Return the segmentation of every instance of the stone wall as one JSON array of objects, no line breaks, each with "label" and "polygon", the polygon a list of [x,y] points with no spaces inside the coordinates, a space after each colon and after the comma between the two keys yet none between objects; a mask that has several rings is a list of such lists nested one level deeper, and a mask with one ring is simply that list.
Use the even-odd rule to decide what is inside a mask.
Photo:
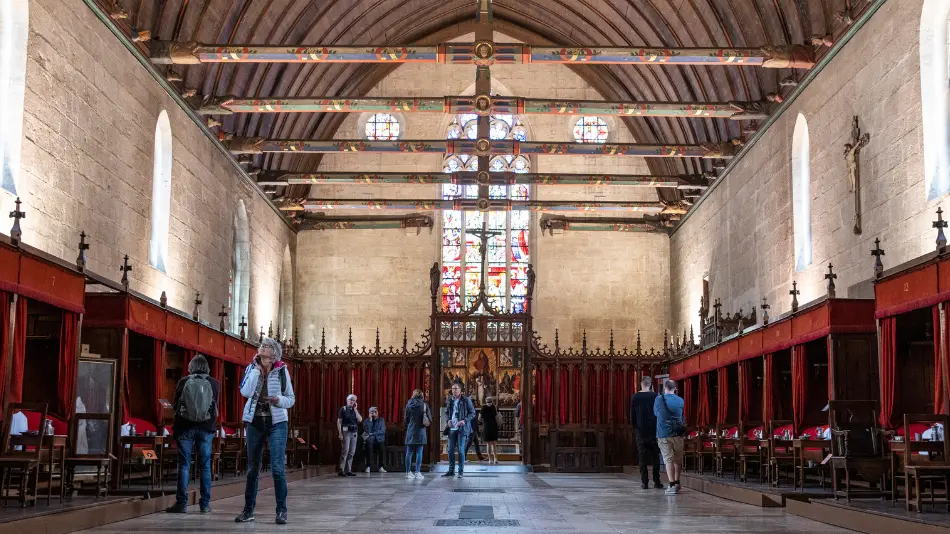
[{"label": "stone wall", "polygon": [[[164,290],[171,306],[190,311],[196,290],[204,294],[203,317],[216,326],[221,306],[226,304],[232,253],[232,220],[238,199],[244,199],[250,223],[251,255],[249,329],[254,332],[273,321],[278,326],[279,284],[283,251],[295,239],[292,231],[258,193],[240,176],[223,155],[81,0],[30,0],[30,22],[21,173],[16,185],[28,218],[23,222],[24,242],[72,262],[81,230],[89,236],[88,270],[118,281],[123,254],[131,256],[131,288],[157,300]],[[169,241],[169,263],[165,274],[149,266],[150,221],[154,133],[157,118],[163,109],[168,113],[173,135],[173,155]],[[14,198],[0,192],[0,211],[7,212]]]},{"label": "stone wall", "polygon": [[[586,328],[590,345],[606,346],[613,327],[618,345],[635,343],[636,329],[641,328],[644,344],[659,346],[668,323],[669,243],[664,235],[587,232],[541,237],[536,213],[531,222],[531,260],[538,274],[534,325],[546,343],[553,344],[554,330],[558,327],[562,343],[578,346]],[[383,345],[400,342],[403,327],[408,327],[410,340],[429,325],[428,268],[440,258],[441,214],[436,213],[436,227],[430,236],[425,230],[420,236],[396,230],[303,232],[299,235],[297,297],[297,317],[303,340],[318,339],[320,330],[326,326],[328,345],[346,345],[346,328],[353,326],[356,346],[373,344],[376,326],[380,328]],[[492,67],[493,91],[498,94],[550,98],[595,99],[603,98],[569,68],[537,65],[499,65]],[[474,66],[432,66],[408,64],[398,68],[369,92],[369,96],[439,96],[474,93]],[[442,155],[336,154],[323,156],[319,171],[350,171],[439,172],[442,168]],[[642,158],[578,157],[534,157],[531,168],[537,172],[616,173],[649,173]],[[314,186],[311,196],[325,198],[439,198],[438,186],[350,185],[346,186]],[[655,188],[541,186],[533,194],[536,199],[657,200]],[[522,116],[530,140],[573,141],[572,127],[577,118],[558,116]],[[408,113],[401,116],[405,139],[443,139],[452,118],[440,114]],[[366,116],[350,115],[334,136],[339,139],[363,138],[360,127]],[[635,142],[629,132],[619,122],[607,117],[613,142]],[[497,35],[498,42],[513,42],[513,38]],[[472,34],[456,39],[472,41]],[[574,216],[592,216],[588,213],[570,213]]]},{"label": "stone wall", "polygon": [[[893,267],[933,250],[935,234],[930,225],[938,206],[948,209],[945,197],[928,203],[924,186],[918,37],[922,0],[887,2],[803,92],[671,237],[671,280],[672,322],[675,331],[697,325],[703,276],[708,276],[712,298],[723,298],[723,312],[747,311],[767,296],[772,306],[772,315],[789,311],[791,282],[797,280],[802,304],[826,294],[824,275],[830,262],[836,267],[838,296],[872,297],[873,260],[869,253],[877,236],[886,252],[885,267]],[[794,126],[800,113],[809,121],[810,144],[813,263],[799,273],[794,267],[791,149]],[[863,233],[853,234],[854,199],[843,147],[850,141],[852,116],[859,116],[861,128],[872,136],[861,157]]]}]

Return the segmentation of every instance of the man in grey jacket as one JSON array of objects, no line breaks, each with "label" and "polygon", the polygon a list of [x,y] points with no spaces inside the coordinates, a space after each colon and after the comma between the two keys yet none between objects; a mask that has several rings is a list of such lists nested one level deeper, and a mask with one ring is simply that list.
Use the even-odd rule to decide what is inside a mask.
[{"label": "man in grey jacket", "polygon": [[[461,386],[456,382],[452,387],[452,393],[447,400],[445,413],[447,421],[446,430],[448,434],[448,451],[449,465],[448,470],[442,477],[456,476],[459,478],[463,478],[466,442],[472,430],[471,424],[476,415],[474,405],[470,398],[461,394]],[[455,475],[456,452],[458,456],[458,473]]]},{"label": "man in grey jacket", "polygon": [[269,443],[271,468],[277,505],[276,510],[276,524],[283,524],[287,522],[285,464],[285,459],[288,431],[288,410],[296,403],[288,367],[281,361],[282,347],[278,341],[265,337],[261,342],[257,355],[246,371],[240,386],[241,395],[248,399],[244,408],[242,420],[245,424],[248,463],[244,510],[235,518],[235,522],[246,522],[255,520],[254,512],[258,487],[258,481],[265,441]]}]

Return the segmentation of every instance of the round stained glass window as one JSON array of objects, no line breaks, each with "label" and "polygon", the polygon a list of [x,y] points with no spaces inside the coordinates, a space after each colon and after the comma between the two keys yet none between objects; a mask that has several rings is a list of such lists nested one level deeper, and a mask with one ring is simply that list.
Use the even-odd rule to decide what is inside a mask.
[{"label": "round stained glass window", "polygon": [[608,133],[607,123],[602,118],[594,116],[582,117],[575,123],[573,131],[575,141],[579,143],[604,143],[607,141]]},{"label": "round stained glass window", "polygon": [[365,136],[367,140],[376,141],[386,141],[397,140],[400,134],[401,128],[399,121],[393,115],[386,113],[377,113],[372,115],[366,123],[365,128]]}]

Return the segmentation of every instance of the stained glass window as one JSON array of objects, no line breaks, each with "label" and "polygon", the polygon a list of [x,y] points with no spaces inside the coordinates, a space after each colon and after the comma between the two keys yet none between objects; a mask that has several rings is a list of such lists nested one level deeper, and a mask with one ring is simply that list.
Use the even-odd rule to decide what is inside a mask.
[{"label": "stained glass window", "polygon": [[[475,303],[483,276],[490,306],[500,312],[524,313],[526,305],[526,273],[529,260],[529,211],[491,211],[487,212],[447,210],[443,212],[442,255],[442,309],[450,313],[469,309]],[[517,117],[510,115],[492,115],[490,119],[490,135],[493,140],[527,140],[526,129]],[[530,162],[524,155],[497,155],[490,160],[490,172],[530,173]],[[463,114],[456,117],[448,130],[448,139],[468,138],[476,140],[478,115]],[[529,200],[530,190],[527,184],[489,185],[489,195],[491,199]],[[474,156],[450,154],[444,159],[443,172],[478,171],[478,159]],[[478,197],[478,185],[445,184],[442,189],[443,199],[474,199]],[[485,252],[481,249],[480,237],[468,232],[483,230],[498,233],[488,238]],[[484,255],[487,273],[482,273]]]},{"label": "stained glass window", "polygon": [[375,113],[367,121],[365,127],[365,135],[368,140],[381,141],[395,140],[399,138],[401,128],[398,119],[391,114],[385,113]]},{"label": "stained glass window", "polygon": [[574,137],[577,143],[604,143],[607,141],[608,133],[607,123],[602,118],[594,116],[586,116],[581,118],[575,123],[574,130]]}]

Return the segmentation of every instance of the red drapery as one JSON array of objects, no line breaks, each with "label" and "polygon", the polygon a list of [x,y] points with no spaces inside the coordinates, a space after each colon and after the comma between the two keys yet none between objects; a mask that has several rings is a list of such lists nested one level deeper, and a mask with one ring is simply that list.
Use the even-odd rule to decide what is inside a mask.
[{"label": "red drapery", "polygon": [[892,427],[891,422],[894,407],[895,385],[896,341],[896,317],[885,317],[880,320],[880,391],[881,405],[880,422],[883,428],[888,429]]},{"label": "red drapery", "polygon": [[397,363],[393,375],[392,395],[385,399],[388,407],[389,415],[386,422],[397,423],[402,420],[401,406],[405,405],[411,395],[411,391],[407,394],[403,385],[403,377],[405,373],[405,366]]},{"label": "red drapery", "polygon": [[310,378],[311,363],[307,362],[298,366],[298,372],[297,383],[295,386],[295,394],[298,400],[294,407],[298,409],[298,419],[303,423],[308,423],[313,422],[313,419],[311,410],[313,397]]},{"label": "red drapery", "polygon": [[[684,403],[683,412],[683,418],[688,427],[690,421],[690,417],[693,407],[694,400],[692,386],[693,377],[682,380],[682,390]],[[631,419],[633,416],[631,413]]]},{"label": "red drapery", "polygon": [[599,424],[599,415],[598,394],[599,386],[598,382],[599,378],[599,373],[596,368],[590,367],[588,371],[587,384],[587,410],[588,408],[587,420],[589,424]]},{"label": "red drapery", "polygon": [[544,404],[542,405],[544,411],[538,410],[542,417],[541,421],[547,423],[553,422],[554,405],[553,388],[553,369],[550,367],[543,367],[544,377],[544,384],[542,401]]},{"label": "red drapery", "polygon": [[571,423],[579,423],[581,420],[581,410],[582,406],[581,393],[581,374],[579,366],[575,366],[572,370],[571,377],[571,398],[575,400],[575,401],[571,407]]},{"label": "red drapery", "polygon": [[211,365],[211,376],[217,380],[222,388],[219,394],[217,422],[224,422],[226,419],[226,405],[226,395],[224,395],[225,380],[224,361],[218,358],[212,358]]},{"label": "red drapery", "polygon": [[123,390],[122,394],[123,424],[128,422],[128,420],[132,417],[131,408],[131,399],[129,378],[128,371],[129,364],[128,351],[128,331],[125,337],[125,341],[122,350],[121,359],[121,363],[123,371]]},{"label": "red drapery", "polygon": [[943,379],[942,381],[943,372],[941,362],[940,352],[943,341],[940,334],[941,329],[940,312],[939,304],[932,307],[934,351],[934,414],[944,413],[945,407],[943,401]]},{"label": "red drapery", "polygon": [[739,406],[739,417],[741,421],[747,421],[749,418],[750,390],[752,381],[751,378],[751,360],[745,360],[739,363],[739,377],[740,381]]},{"label": "red drapery", "polygon": [[627,395],[625,376],[627,371],[618,365],[615,369],[613,384],[614,395],[613,410],[614,422],[624,424],[629,423],[628,410],[629,398]]},{"label": "red drapery", "polygon": [[323,388],[323,417],[326,422],[336,422],[336,411],[334,408],[335,402],[331,403],[336,387],[336,382],[335,378],[336,368],[329,364],[322,364],[321,381]]},{"label": "red drapery", "polygon": [[773,397],[773,354],[765,354],[764,359],[763,396],[762,415],[763,425],[774,418]]},{"label": "red drapery", "polygon": [[792,388],[793,422],[796,437],[803,428],[804,419],[807,402],[807,358],[806,347],[803,345],[795,345],[792,350]]},{"label": "red drapery", "polygon": [[[7,346],[9,338],[10,310],[10,294],[0,290],[0,369],[6,370],[7,356]],[[2,399],[4,381],[0,379],[0,399]]]},{"label": "red drapery", "polygon": [[182,372],[183,376],[187,376],[189,374],[188,369],[190,363],[197,353],[193,350],[189,349],[184,349],[184,367]]},{"label": "red drapery", "polygon": [[728,372],[726,367],[717,369],[717,423],[722,424],[727,423],[728,413],[728,400],[729,396],[728,391]]},{"label": "red drapery", "polygon": [[698,409],[697,414],[697,426],[708,426],[710,423],[710,401],[709,378],[709,373],[704,373],[699,376],[699,387],[698,391],[699,397],[697,405]]},{"label": "red drapery", "polygon": [[378,401],[385,402],[393,393],[391,386],[391,378],[393,373],[390,365],[383,365],[380,376],[381,394]]},{"label": "red drapery", "polygon": [[[164,398],[170,402],[174,402],[174,398],[168,398],[164,390],[164,384],[166,373],[166,368],[164,348],[164,343],[160,340],[154,338],[153,343],[153,401],[155,405],[155,421],[157,425],[162,424],[164,416],[164,410],[158,400]],[[187,374],[187,364],[185,371]]]},{"label": "red drapery", "polygon": [[558,371],[558,414],[559,424],[562,425],[566,424],[567,420],[567,405],[566,401],[567,397],[568,382],[568,374],[569,370],[565,364]]},{"label": "red drapery", "polygon": [[[374,404],[370,404],[369,398],[363,398],[362,381],[363,369],[358,365],[354,365],[350,372],[352,388],[352,394],[357,395],[358,401],[362,401],[366,407],[366,416],[368,416],[368,409]],[[382,409],[380,415],[385,418],[384,411]]]},{"label": "red drapery", "polygon": [[74,312],[63,311],[60,339],[59,354],[59,371],[58,375],[59,387],[59,411],[67,420],[72,417],[75,407],[75,398],[77,375],[78,356],[77,337],[77,316]]},{"label": "red drapery", "polygon": [[11,389],[8,396],[8,401],[17,403],[22,402],[22,394],[24,373],[27,331],[27,299],[20,296],[17,300],[14,334],[14,345],[11,378],[10,383]]}]

